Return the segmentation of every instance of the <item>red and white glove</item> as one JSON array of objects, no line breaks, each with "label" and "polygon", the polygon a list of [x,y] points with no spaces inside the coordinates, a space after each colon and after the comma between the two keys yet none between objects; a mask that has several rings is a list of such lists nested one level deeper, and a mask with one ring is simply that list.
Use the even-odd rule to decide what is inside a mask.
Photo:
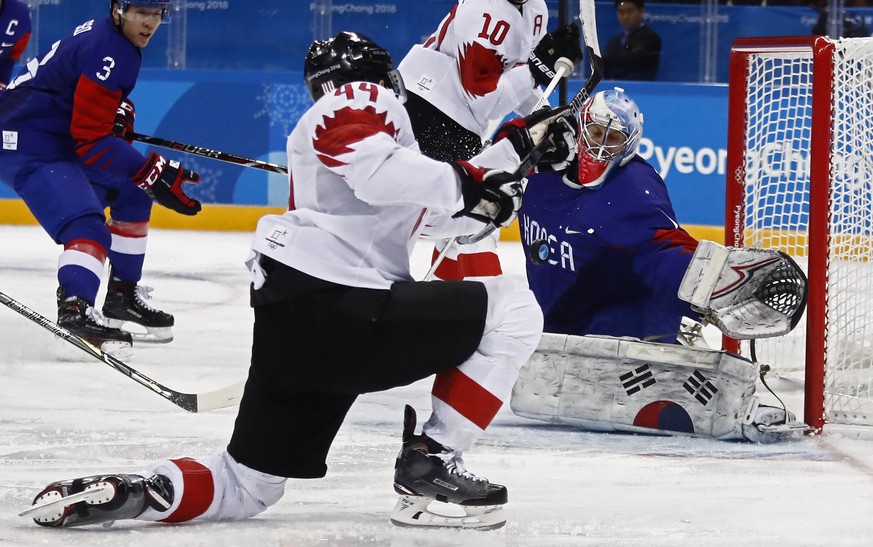
[{"label": "red and white glove", "polygon": [[122,99],[117,111],[112,131],[115,136],[124,139],[130,144],[134,141],[130,135],[134,132],[135,112],[135,108],[133,103],[128,99]]},{"label": "red and white glove", "polygon": [[201,209],[201,202],[190,198],[182,191],[182,183],[197,183],[200,177],[197,173],[182,167],[178,161],[169,161],[161,155],[151,152],[142,168],[136,173],[132,179],[135,184],[143,190],[156,202],[181,214],[192,216],[197,214]]},{"label": "red and white glove", "polygon": [[513,173],[497,170],[491,170],[473,165],[465,161],[454,161],[450,163],[457,173],[460,179],[464,204],[464,208],[452,216],[467,216],[500,227],[510,226],[522,204],[523,180]]}]

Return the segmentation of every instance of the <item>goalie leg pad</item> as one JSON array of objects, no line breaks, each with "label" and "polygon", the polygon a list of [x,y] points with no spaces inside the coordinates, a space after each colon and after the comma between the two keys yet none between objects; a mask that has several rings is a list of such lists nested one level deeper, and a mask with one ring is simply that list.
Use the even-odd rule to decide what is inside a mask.
[{"label": "goalie leg pad", "polygon": [[625,338],[544,334],[538,348],[522,371],[513,391],[510,403],[514,413],[521,416],[572,425],[594,431],[613,431],[658,434],[678,434],[725,439],[743,439],[742,426],[755,402],[757,367],[750,361],[723,351],[646,342]]}]

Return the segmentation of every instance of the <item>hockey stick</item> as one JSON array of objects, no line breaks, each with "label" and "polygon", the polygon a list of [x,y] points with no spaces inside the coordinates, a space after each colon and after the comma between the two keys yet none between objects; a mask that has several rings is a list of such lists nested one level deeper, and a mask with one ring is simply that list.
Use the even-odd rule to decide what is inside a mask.
[{"label": "hockey stick", "polygon": [[[575,95],[561,113],[561,117],[576,116],[585,102],[602,79],[604,71],[604,65],[600,52],[596,28],[596,20],[593,0],[580,0],[580,20],[582,24],[581,32],[586,45],[591,73],[581,88]],[[490,235],[498,227],[493,224],[489,224],[476,234],[458,237],[451,240],[443,249],[437,257],[424,278],[425,281],[429,280],[452,246],[475,243]],[[515,171],[515,175],[520,179],[527,175],[535,166],[548,148],[549,140],[544,138],[530,151]],[[560,58],[556,63],[556,75],[544,92],[537,104],[538,109],[544,104],[562,77],[565,71],[569,74],[573,69],[572,63],[565,58]],[[561,61],[566,61],[566,65]]]},{"label": "hockey stick", "polygon": [[[588,55],[591,73],[581,88],[565,107],[558,107],[562,110],[561,117],[576,116],[585,102],[602,79],[604,70],[604,64],[601,56],[597,37],[594,4],[594,0],[580,0],[580,21],[582,25],[581,31]],[[549,142],[545,137],[528,153],[514,173],[520,178],[526,176],[536,165],[547,149]],[[558,70],[562,69],[558,65]]]},{"label": "hockey stick", "polygon": [[533,111],[538,110],[547,104],[548,98],[565,75],[569,75],[573,70],[575,68],[573,63],[565,57],[560,57],[556,62],[556,66],[557,68],[555,77],[551,81],[534,107]]},{"label": "hockey stick", "polygon": [[83,339],[60,326],[5,294],[0,291],[0,300],[4,305],[49,331],[140,384],[146,387],[183,409],[190,412],[203,412],[238,404],[242,394],[244,383],[240,382],[214,391],[196,394],[180,392],[169,388],[155,381]]},{"label": "hockey stick", "polygon": [[287,166],[265,162],[236,155],[224,152],[217,151],[206,148],[137,133],[130,133],[129,136],[136,141],[155,146],[213,159],[224,162],[286,175],[289,173]]}]

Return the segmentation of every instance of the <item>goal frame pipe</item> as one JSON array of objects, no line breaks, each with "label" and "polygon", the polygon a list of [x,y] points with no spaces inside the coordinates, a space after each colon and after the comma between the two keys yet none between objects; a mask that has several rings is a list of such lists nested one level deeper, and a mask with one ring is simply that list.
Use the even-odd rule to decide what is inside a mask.
[{"label": "goal frame pipe", "polygon": [[[792,37],[769,37],[739,38],[733,42],[730,58],[727,161],[725,225],[725,240],[729,245],[742,247],[744,243],[745,217],[744,204],[746,189],[745,143],[748,97],[746,85],[749,54],[782,51],[790,52],[809,51],[812,59],[812,107],[810,142],[810,169],[808,245],[808,286],[807,321],[805,339],[806,353],[804,403],[804,421],[813,428],[813,433],[820,433],[825,423],[824,391],[827,354],[827,342],[825,334],[827,326],[827,282],[830,236],[830,201],[831,197],[830,172],[832,143],[831,116],[834,42],[822,36],[796,36]],[[726,350],[739,353],[741,344],[736,340],[724,336],[723,345]]]}]

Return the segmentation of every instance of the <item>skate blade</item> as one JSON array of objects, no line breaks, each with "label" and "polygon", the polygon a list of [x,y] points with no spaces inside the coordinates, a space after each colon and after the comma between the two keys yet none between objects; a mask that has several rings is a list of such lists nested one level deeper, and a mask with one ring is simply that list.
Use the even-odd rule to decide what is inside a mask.
[{"label": "skate blade", "polygon": [[427,498],[416,496],[402,496],[398,499],[390,518],[392,524],[402,527],[418,527],[490,530],[502,528],[506,523],[505,513],[502,506],[465,506],[440,502]]},{"label": "skate blade", "polygon": [[126,329],[131,335],[134,341],[141,343],[166,344],[173,341],[174,337],[172,330],[172,328],[166,327],[164,328],[148,328],[146,333],[136,332]]},{"label": "skate blade", "polygon": [[788,434],[798,432],[804,432],[811,431],[813,428],[802,422],[793,421],[787,423],[766,425],[762,424],[756,425],[757,429],[765,433],[775,433]]},{"label": "skate blade", "polygon": [[84,491],[63,497],[59,491],[50,491],[45,494],[30,507],[18,513],[18,517],[31,517],[35,522],[48,523],[61,520],[67,508],[77,503],[82,502],[93,504],[104,503],[111,500],[115,493],[115,488],[110,484],[105,482],[91,485]]},{"label": "skate blade", "polygon": [[106,322],[107,326],[124,330],[130,334],[135,342],[144,343],[164,344],[173,341],[174,337],[171,327],[145,327],[133,322],[106,318]]}]

